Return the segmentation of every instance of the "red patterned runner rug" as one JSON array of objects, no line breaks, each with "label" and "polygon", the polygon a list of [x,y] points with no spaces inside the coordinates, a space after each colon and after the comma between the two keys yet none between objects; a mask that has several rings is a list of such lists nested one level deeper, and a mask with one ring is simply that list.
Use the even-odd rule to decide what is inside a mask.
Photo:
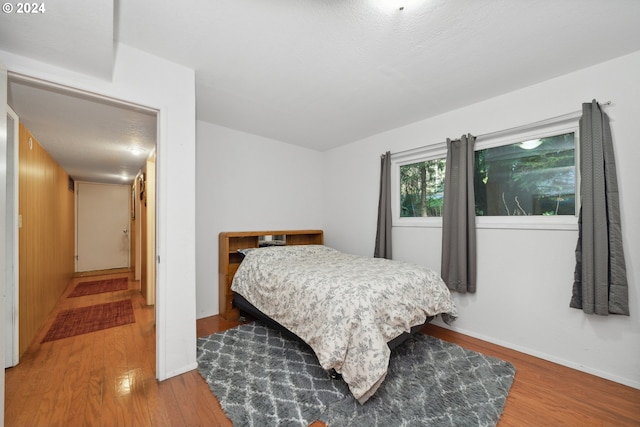
[{"label": "red patterned runner rug", "polygon": [[46,342],[83,334],[128,324],[136,322],[131,299],[66,310],[59,313],[56,317],[53,324],[41,342]]},{"label": "red patterned runner rug", "polygon": [[68,296],[68,298],[78,297],[95,294],[117,291],[128,289],[128,278],[124,277],[121,278],[109,279],[85,282],[80,282]]}]

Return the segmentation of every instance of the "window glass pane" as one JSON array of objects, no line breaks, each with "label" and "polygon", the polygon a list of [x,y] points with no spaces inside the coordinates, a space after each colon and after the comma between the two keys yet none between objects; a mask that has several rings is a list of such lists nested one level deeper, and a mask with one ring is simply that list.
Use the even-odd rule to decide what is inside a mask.
[{"label": "window glass pane", "polygon": [[446,159],[442,158],[406,165],[400,166],[400,217],[438,217],[442,215],[442,209],[445,167],[446,163]]},{"label": "window glass pane", "polygon": [[575,149],[574,132],[477,151],[475,155],[475,175],[474,180],[476,204],[476,215],[481,216],[548,215],[575,215],[575,190],[576,186],[575,165]]}]

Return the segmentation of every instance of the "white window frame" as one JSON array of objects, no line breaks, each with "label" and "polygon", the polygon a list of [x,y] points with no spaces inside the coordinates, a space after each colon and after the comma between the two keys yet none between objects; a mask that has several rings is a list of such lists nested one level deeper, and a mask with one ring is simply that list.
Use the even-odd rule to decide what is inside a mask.
[{"label": "white window frame", "polygon": [[[577,216],[580,204],[579,193],[580,184],[579,167],[579,122],[581,111],[569,114],[519,127],[478,136],[475,143],[475,151],[513,144],[519,142],[573,132],[575,137],[575,154],[576,184],[575,195],[576,213],[572,215],[544,216],[540,215],[520,216],[476,216],[476,228],[484,229],[578,230],[578,220]],[[400,217],[400,167],[405,165],[442,158],[446,158],[446,141],[432,145],[391,155],[392,215],[392,226],[397,227],[442,227],[442,217]]]}]

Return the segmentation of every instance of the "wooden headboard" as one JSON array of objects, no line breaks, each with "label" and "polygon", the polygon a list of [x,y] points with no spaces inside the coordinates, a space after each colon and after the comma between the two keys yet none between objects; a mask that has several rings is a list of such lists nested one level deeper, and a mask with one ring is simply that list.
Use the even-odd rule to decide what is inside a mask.
[{"label": "wooden headboard", "polygon": [[263,244],[273,244],[274,241],[280,244],[295,245],[324,244],[323,230],[290,230],[286,231],[278,230],[276,231],[234,232],[220,232],[219,237],[219,312],[222,317],[228,320],[235,320],[239,318],[239,310],[233,306],[233,292],[231,288],[232,281],[242,259],[237,249],[250,248],[256,248]]}]

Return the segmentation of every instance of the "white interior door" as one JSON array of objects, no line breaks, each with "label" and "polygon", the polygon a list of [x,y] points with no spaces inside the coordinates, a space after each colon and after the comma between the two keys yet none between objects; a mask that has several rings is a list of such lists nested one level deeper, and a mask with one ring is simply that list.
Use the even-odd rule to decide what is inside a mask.
[{"label": "white interior door", "polygon": [[131,196],[129,185],[120,185],[79,182],[76,188],[77,208],[77,257],[76,268],[77,272],[129,267],[129,254],[130,250],[129,237],[130,211],[129,207]]}]

